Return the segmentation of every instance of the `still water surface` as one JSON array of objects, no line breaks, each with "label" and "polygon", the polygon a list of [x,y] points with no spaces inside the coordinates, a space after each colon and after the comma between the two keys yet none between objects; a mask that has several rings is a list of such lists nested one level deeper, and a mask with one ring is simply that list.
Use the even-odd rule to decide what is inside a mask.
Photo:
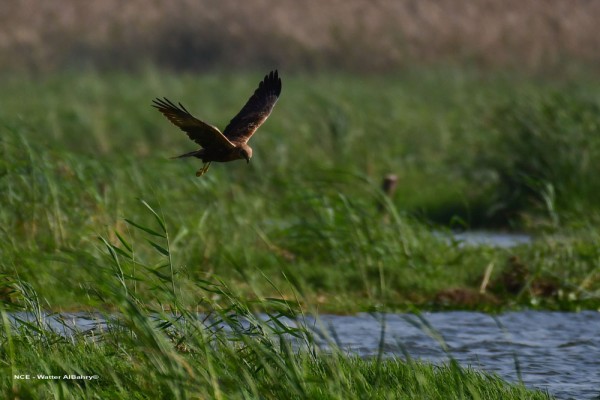
[{"label": "still water surface", "polygon": [[433,235],[444,238],[449,242],[457,243],[460,246],[474,247],[483,246],[487,246],[501,248],[509,248],[521,245],[527,245],[532,243],[534,239],[533,237],[524,233],[506,232],[500,232],[475,230],[473,231],[464,231],[460,232],[444,231],[435,231]]},{"label": "still water surface", "polygon": [[[496,316],[475,312],[441,312],[423,313],[420,318],[412,314],[361,314],[348,316],[322,315],[317,318],[306,318],[305,323],[314,330],[321,346],[326,348],[333,342],[346,351],[365,357],[375,356],[381,347],[385,356],[419,359],[440,364],[453,358],[462,365],[489,372],[494,372],[509,381],[518,382],[520,378],[526,386],[545,390],[560,399],[600,399],[600,312],[589,311],[577,313],[524,311],[504,313]],[[70,329],[87,330],[107,323],[100,315],[77,313],[62,316],[62,322],[55,321],[56,316],[45,319],[58,332],[69,335]],[[18,318],[31,319],[31,315],[18,314]],[[380,346],[383,328],[383,346]]]}]

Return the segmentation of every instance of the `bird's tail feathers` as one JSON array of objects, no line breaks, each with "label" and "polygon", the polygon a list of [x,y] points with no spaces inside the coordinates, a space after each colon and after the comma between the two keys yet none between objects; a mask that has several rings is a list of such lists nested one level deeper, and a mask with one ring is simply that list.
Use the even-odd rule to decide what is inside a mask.
[{"label": "bird's tail feathers", "polygon": [[175,159],[189,157],[197,156],[201,154],[202,149],[198,149],[200,150],[196,150],[177,156],[171,157],[171,159]]}]

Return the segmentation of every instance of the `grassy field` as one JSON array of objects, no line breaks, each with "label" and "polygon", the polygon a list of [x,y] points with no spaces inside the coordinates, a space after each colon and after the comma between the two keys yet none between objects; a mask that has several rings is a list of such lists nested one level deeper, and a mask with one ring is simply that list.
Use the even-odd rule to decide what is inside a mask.
[{"label": "grassy field", "polygon": [[[20,320],[18,325],[9,324],[9,320],[22,318],[21,314],[8,315],[4,309],[0,313],[3,319],[1,336],[3,362],[0,368],[0,392],[5,399],[80,399],[144,399],[149,398],[172,399],[202,398],[213,399],[354,399],[550,399],[548,393],[526,389],[523,385],[506,383],[496,376],[460,367],[453,359],[446,365],[434,366],[409,359],[383,358],[363,359],[345,353],[335,347],[333,338],[329,338],[330,350],[322,351],[313,343],[313,337],[300,322],[299,327],[288,326],[281,317],[299,315],[293,304],[272,300],[262,302],[271,310],[266,319],[258,319],[251,311],[252,305],[231,292],[225,285],[206,281],[196,283],[194,289],[203,310],[209,310],[200,322],[197,314],[182,307],[177,292],[171,291],[171,279],[163,276],[150,297],[140,296],[123,285],[122,274],[116,273],[114,277],[97,282],[97,292],[117,307],[118,313],[110,313],[111,327],[85,330],[66,329],[70,336],[60,336],[45,325],[45,316],[33,288],[21,282],[14,286],[22,295],[33,318],[28,321]],[[164,302],[160,307],[147,307],[157,296]],[[171,311],[164,311],[168,303]]]},{"label": "grassy field", "polygon": [[[172,398],[380,398],[549,398],[546,394],[503,383],[500,379],[455,366],[440,367],[385,359],[365,360],[317,350],[304,330],[256,321],[252,311],[267,311],[276,322],[279,316],[321,312],[387,311],[449,308],[495,310],[529,307],[571,310],[600,308],[600,239],[598,202],[600,179],[595,170],[600,158],[599,86],[593,79],[545,80],[453,69],[408,71],[401,75],[375,76],[283,74],[283,94],[272,115],[253,139],[253,161],[215,165],[200,179],[194,176],[200,161],[167,159],[195,146],[149,105],[154,97],[165,96],[182,103],[196,115],[222,128],[238,110],[265,73],[176,75],[150,68],[138,74],[90,72],[39,77],[1,76],[0,143],[0,292],[4,311],[25,310],[41,317],[43,310],[104,310],[121,316],[117,330],[76,333],[72,340],[49,333],[39,321],[11,329],[4,312],[2,389],[6,398],[64,398],[149,397]],[[432,231],[445,232],[451,227],[525,231],[535,235],[535,244],[508,249],[465,247]],[[14,373],[100,375],[98,381],[16,380]],[[230,328],[216,333],[203,329],[193,313],[200,309]],[[400,180],[396,193],[389,198],[380,190],[381,179],[391,172]],[[295,336],[309,349],[299,355],[281,340],[282,335]],[[483,294],[480,289],[487,270],[491,275]]]},{"label": "grassy field", "polygon": [[[98,271],[107,270],[104,246],[98,237],[123,248],[118,236],[135,245],[134,260],[122,261],[131,286],[145,271],[137,263],[156,267],[164,256],[146,241],[153,237],[129,224],[126,219],[157,229],[155,218],[138,199],[142,199],[164,218],[169,228],[170,258],[183,298],[194,299],[187,285],[199,279],[223,278],[244,296],[298,298],[303,305],[323,311],[349,312],[377,307],[396,309],[452,307],[489,309],[522,305],[565,309],[598,307],[599,213],[596,194],[600,192],[600,178],[594,169],[600,157],[600,145],[597,88],[591,79],[552,82],[456,70],[431,70],[384,77],[283,75],[284,90],[271,118],[252,140],[255,156],[250,163],[215,164],[201,180],[194,176],[199,160],[168,160],[172,156],[194,148],[194,144],[150,106],[151,99],[162,95],[181,102],[200,117],[222,128],[250,95],[262,74],[173,75],[150,69],[138,75],[85,73],[37,78],[6,76],[2,79],[0,190],[3,205],[0,211],[0,271],[9,279],[16,277],[31,284],[52,309],[111,306],[93,294]],[[433,225],[440,229],[469,227],[527,231],[536,235],[535,245],[510,249],[466,248],[431,233]],[[380,182],[388,172],[398,175],[398,191],[389,199],[381,193]],[[485,295],[478,292],[487,268],[493,273]],[[165,238],[155,239],[163,247]]]}]

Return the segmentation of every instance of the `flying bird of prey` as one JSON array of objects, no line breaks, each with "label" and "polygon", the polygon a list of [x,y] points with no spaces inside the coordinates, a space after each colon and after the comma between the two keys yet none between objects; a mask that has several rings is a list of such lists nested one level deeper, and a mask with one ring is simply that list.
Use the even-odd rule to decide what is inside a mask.
[{"label": "flying bird of prey", "polygon": [[270,114],[281,92],[282,85],[277,70],[270,72],[260,83],[254,93],[236,116],[231,120],[222,133],[219,129],[192,116],[182,104],[176,105],[166,98],[153,100],[153,105],[174,124],[184,131],[190,139],[199,144],[202,148],[173,158],[194,157],[201,159],[204,164],[202,168],[197,171],[196,176],[201,176],[207,172],[211,162],[227,162],[239,159],[245,159],[248,163],[252,155],[252,149],[247,143],[254,133],[264,122]]}]

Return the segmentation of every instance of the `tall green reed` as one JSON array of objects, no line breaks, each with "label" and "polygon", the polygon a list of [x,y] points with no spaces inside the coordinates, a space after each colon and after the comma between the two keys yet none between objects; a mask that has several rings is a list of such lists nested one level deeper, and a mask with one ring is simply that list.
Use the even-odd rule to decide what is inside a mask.
[{"label": "tall green reed", "polygon": [[540,213],[546,213],[553,227],[557,228],[561,222],[559,217],[584,213],[593,207],[594,194],[600,193],[600,181],[594,169],[600,159],[600,107],[596,101],[577,94],[553,92],[540,95],[527,95],[522,98],[515,98],[493,108],[482,122],[482,128],[492,135],[492,144],[479,157],[479,167],[493,171],[497,178],[495,200],[497,212],[507,216],[529,210]]}]

